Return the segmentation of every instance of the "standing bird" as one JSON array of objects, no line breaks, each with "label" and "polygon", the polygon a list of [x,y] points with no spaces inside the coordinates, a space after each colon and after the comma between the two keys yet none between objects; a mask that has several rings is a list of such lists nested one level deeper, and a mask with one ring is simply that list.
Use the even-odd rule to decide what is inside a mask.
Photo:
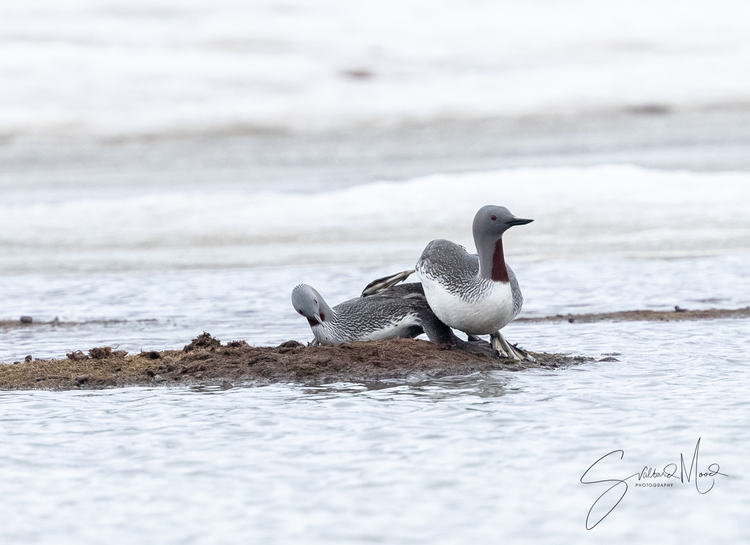
[{"label": "standing bird", "polygon": [[[434,314],[445,324],[466,333],[472,342],[476,335],[490,334],[493,348],[506,357],[518,360],[534,360],[524,351],[509,344],[499,331],[520,313],[524,301],[515,275],[504,259],[502,235],[511,226],[528,224],[534,220],[517,218],[505,207],[488,205],[478,210],[473,223],[473,235],[478,254],[469,254],[464,247],[450,241],[440,239],[434,240],[427,245],[417,263],[415,268],[421,280],[426,298]],[[407,271],[377,280],[365,288],[364,294],[373,289],[381,289],[399,282],[415,271]]]},{"label": "standing bird", "polygon": [[431,341],[455,346],[469,352],[490,355],[493,351],[487,342],[467,342],[455,336],[452,331],[435,316],[426,300],[422,286],[418,283],[407,283],[396,286],[390,286],[371,289],[368,295],[346,301],[331,308],[314,288],[305,284],[297,285],[292,292],[292,304],[296,311],[307,319],[315,338],[314,344],[336,344],[348,342],[396,338],[413,338],[425,333]]},{"label": "standing bird", "polygon": [[510,345],[499,331],[520,313],[523,303],[523,297],[515,275],[504,259],[502,235],[512,226],[528,224],[534,220],[517,218],[506,207],[487,205],[478,210],[473,222],[473,236],[478,254],[469,254],[462,246],[446,240],[434,240],[427,245],[416,265],[416,270],[423,284],[426,298],[436,316],[447,325],[473,336],[485,334],[491,335],[492,346],[505,356],[518,360],[529,359],[528,354]]}]

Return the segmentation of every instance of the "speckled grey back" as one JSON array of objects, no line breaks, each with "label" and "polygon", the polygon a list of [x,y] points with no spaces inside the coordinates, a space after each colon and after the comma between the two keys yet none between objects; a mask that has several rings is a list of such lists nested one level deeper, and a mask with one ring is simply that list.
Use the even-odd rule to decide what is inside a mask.
[{"label": "speckled grey back", "polygon": [[345,301],[334,307],[335,316],[333,325],[340,336],[353,337],[361,335],[363,331],[372,331],[385,328],[409,315],[421,317],[427,312],[431,313],[420,283],[409,283],[392,287],[376,294],[366,297],[361,297]]},{"label": "speckled grey back", "polygon": [[523,296],[516,276],[509,265],[508,266],[506,262],[506,270],[507,268],[513,299],[513,319],[520,313],[523,305]]},{"label": "speckled grey back", "polygon": [[483,292],[489,288],[489,282],[479,277],[479,260],[477,255],[467,253],[464,247],[447,240],[440,239],[430,242],[424,250],[416,266],[418,273],[432,279],[439,281],[449,293],[459,296],[469,302],[481,297]]},{"label": "speckled grey back", "polygon": [[[472,302],[482,299],[491,287],[492,281],[479,276],[479,257],[475,254],[469,254],[464,247],[448,240],[439,239],[431,241],[424,250],[416,266],[418,273],[438,281],[449,293],[459,296],[467,302]],[[513,297],[514,311],[514,316],[520,313],[523,303],[523,299],[517,279],[513,271],[506,263],[509,278]]]}]

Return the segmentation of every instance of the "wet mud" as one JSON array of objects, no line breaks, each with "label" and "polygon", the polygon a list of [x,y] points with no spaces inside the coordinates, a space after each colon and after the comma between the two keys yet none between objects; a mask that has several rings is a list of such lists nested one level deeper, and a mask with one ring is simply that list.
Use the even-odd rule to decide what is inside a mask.
[{"label": "wet mud", "polygon": [[[131,386],[158,386],[211,385],[229,388],[238,385],[261,385],[279,382],[314,383],[349,382],[453,376],[497,370],[518,371],[531,368],[558,368],[594,360],[586,357],[530,352],[537,362],[521,362],[465,352],[456,348],[416,339],[396,339],[345,344],[333,346],[306,346],[292,340],[275,347],[256,347],[241,341],[222,343],[205,332],[179,351],[143,352],[133,355],[104,346],[70,353],[65,359],[41,360],[29,356],[22,362],[0,365],[0,389],[94,389]],[[750,318],[750,307],[734,309],[689,310],[677,307],[672,311],[637,310],[606,313],[574,314],[515,319],[517,323],[563,322],[574,323],[591,323],[607,321],[671,321],[737,318]],[[37,322],[26,317],[17,321],[0,321],[0,328],[47,326],[71,327],[78,324],[59,322]],[[617,361],[613,354],[598,361]]]},{"label": "wet mud", "polygon": [[[590,323],[606,321],[666,321],[699,320],[731,318],[750,318],[750,307],[735,309],[721,309],[693,310],[685,309],[675,306],[675,310],[665,311],[641,310],[622,311],[605,313],[570,314],[541,317],[528,317],[516,318],[515,323],[534,322],[571,322]],[[74,327],[84,325],[105,325],[126,323],[126,320],[96,320],[81,322],[64,322],[57,319],[50,321],[38,321],[29,316],[24,316],[17,320],[0,320],[0,329],[25,328],[50,326],[57,327]],[[142,319],[134,322],[141,323],[158,322],[154,319]]]},{"label": "wet mud", "polygon": [[333,346],[306,346],[292,340],[275,347],[254,347],[242,341],[223,343],[207,334],[203,334],[179,351],[145,352],[130,355],[107,347],[93,348],[86,353],[79,351],[68,354],[64,360],[37,360],[29,357],[23,362],[0,366],[0,389],[95,389],[131,386],[164,386],[211,385],[226,388],[241,385],[262,385],[280,382],[290,382],[312,384],[453,376],[497,370],[517,371],[532,368],[556,368],[594,361],[590,358],[565,356],[561,354],[532,353],[537,362],[521,362],[468,353],[452,347],[416,339],[397,339],[352,343]]},{"label": "wet mud", "polygon": [[735,309],[724,309],[690,310],[675,306],[675,310],[669,311],[635,310],[604,313],[572,314],[543,317],[535,317],[517,318],[513,323],[546,322],[592,323],[607,321],[676,321],[722,319],[731,318],[737,319],[744,318],[750,318],[750,307]]}]

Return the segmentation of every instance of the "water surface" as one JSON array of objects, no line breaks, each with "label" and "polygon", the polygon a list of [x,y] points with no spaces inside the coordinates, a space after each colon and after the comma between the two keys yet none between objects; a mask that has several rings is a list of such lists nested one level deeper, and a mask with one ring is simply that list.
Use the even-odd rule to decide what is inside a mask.
[{"label": "water surface", "polygon": [[[109,542],[224,543],[368,543],[495,543],[502,541],[525,543],[631,543],[635,541],[736,543],[750,538],[742,516],[750,507],[747,485],[748,403],[746,394],[750,324],[741,320],[719,320],[706,323],[537,324],[523,327],[539,348],[585,353],[621,351],[618,361],[591,363],[568,369],[527,371],[378,385],[338,384],[317,387],[286,385],[225,390],[134,388],[95,392],[7,392],[0,395],[2,426],[0,477],[2,483],[3,541],[19,543],[98,543],[105,534]],[[701,496],[690,483],[670,489],[630,489],[617,509],[591,533],[583,529],[586,513],[604,486],[580,484],[583,472],[603,454],[623,448],[625,458],[607,465],[605,478],[623,478],[649,466],[678,462],[680,453],[690,458],[700,437],[700,464],[719,463],[724,474],[710,493]]]}]

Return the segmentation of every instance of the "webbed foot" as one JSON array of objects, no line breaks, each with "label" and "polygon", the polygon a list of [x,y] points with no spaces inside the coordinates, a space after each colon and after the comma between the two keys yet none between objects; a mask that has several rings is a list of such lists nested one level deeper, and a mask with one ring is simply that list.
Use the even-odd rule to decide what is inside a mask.
[{"label": "webbed foot", "polygon": [[462,350],[472,354],[487,356],[493,358],[498,358],[498,352],[494,349],[490,343],[479,338],[471,336],[468,341],[464,341],[456,336],[454,340],[454,346]]},{"label": "webbed foot", "polygon": [[491,345],[493,349],[497,351],[500,356],[517,361],[523,361],[536,362],[536,360],[526,351],[516,345],[510,345],[498,330],[496,333],[491,334]]}]

